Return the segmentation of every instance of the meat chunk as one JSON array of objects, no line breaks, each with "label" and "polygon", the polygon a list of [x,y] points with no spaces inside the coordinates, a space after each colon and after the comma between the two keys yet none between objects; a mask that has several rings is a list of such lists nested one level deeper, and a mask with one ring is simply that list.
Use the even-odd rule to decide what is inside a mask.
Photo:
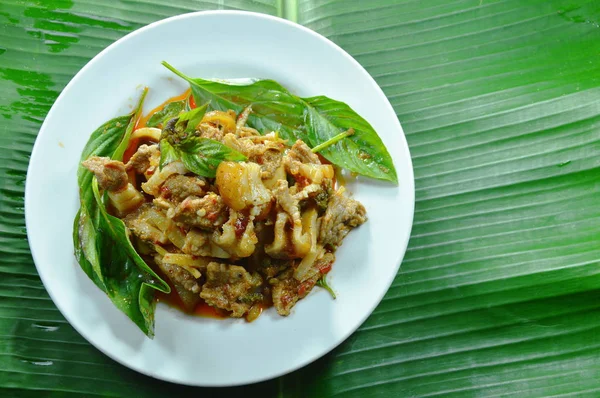
[{"label": "meat chunk", "polygon": [[273,192],[278,206],[278,212],[276,218],[274,230],[274,239],[272,243],[265,246],[265,250],[268,255],[274,258],[283,259],[290,259],[303,257],[307,254],[311,247],[311,240],[310,227],[308,220],[304,221],[300,211],[298,200],[294,198],[291,194],[286,180],[280,180],[277,186]]},{"label": "meat chunk", "polygon": [[208,123],[203,123],[199,125],[200,137],[205,138],[212,139],[218,141],[222,141],[225,134],[223,130]]},{"label": "meat chunk", "polygon": [[113,160],[107,157],[101,157],[93,156],[82,162],[82,165],[93,173],[96,177],[100,188],[106,190],[113,192],[117,192],[126,189],[128,182],[128,178],[125,165],[119,161]]},{"label": "meat chunk", "polygon": [[111,158],[93,156],[82,162],[82,165],[92,172],[93,172],[98,182],[99,187],[107,191],[111,203],[116,214],[121,217],[137,209],[144,201],[143,195],[130,183],[129,183],[125,165],[119,161],[109,159]]},{"label": "meat chunk", "polygon": [[211,257],[227,259],[231,258],[230,254],[218,246],[210,240],[210,233],[198,229],[192,228],[187,234],[185,238],[184,244],[181,249],[184,253],[202,257]]},{"label": "meat chunk", "polygon": [[306,164],[313,164],[320,165],[321,163],[319,156],[313,153],[306,143],[301,140],[297,140],[288,152],[287,157],[295,162]]},{"label": "meat chunk", "polygon": [[160,195],[162,198],[171,200],[179,203],[190,196],[201,197],[205,194],[205,188],[207,185],[206,181],[201,177],[180,175],[181,174],[175,174],[167,179],[161,187],[160,190]]},{"label": "meat chunk", "polygon": [[248,312],[254,303],[261,300],[262,296],[258,290],[262,282],[261,277],[257,274],[252,275],[240,266],[212,262],[207,265],[206,283],[204,284],[200,297],[206,301],[211,306],[232,312],[231,316],[236,317],[241,317]]},{"label": "meat chunk", "polygon": [[327,245],[334,249],[338,247],[350,230],[363,224],[366,220],[366,211],[363,205],[357,201],[344,195],[345,190],[341,188],[333,194],[330,199],[325,213],[322,218],[319,234],[319,243],[325,246]]},{"label": "meat chunk", "polygon": [[319,185],[326,182],[334,177],[334,170],[332,165],[326,164],[322,164],[318,156],[312,152],[308,146],[303,141],[298,140],[287,153],[283,158],[283,163],[287,172],[291,174],[297,182],[298,188],[301,188],[313,184]]},{"label": "meat chunk", "polygon": [[212,230],[222,225],[227,220],[228,216],[226,210],[226,206],[220,196],[211,192],[201,198],[194,196],[189,196],[178,205],[168,211],[167,216],[173,220],[177,224],[186,227],[192,226],[208,230]]},{"label": "meat chunk", "polygon": [[[269,179],[274,176],[281,163],[285,146],[282,140],[278,138],[273,134],[268,134],[264,136],[250,135],[239,137],[233,134],[227,134],[223,140],[225,144],[247,156],[249,161],[260,165],[262,179]],[[240,132],[248,131],[245,129]]]},{"label": "meat chunk", "polygon": [[256,163],[238,162],[221,162],[217,169],[215,184],[226,205],[237,211],[248,210],[250,216],[255,217],[266,214],[270,208],[272,198],[271,193],[263,184],[260,175],[260,168]]},{"label": "meat chunk", "polygon": [[272,295],[273,303],[279,315],[285,316],[289,315],[292,308],[299,300],[303,298],[312,290],[321,274],[316,274],[312,277],[302,282],[297,281],[293,276],[293,270],[290,269],[279,276],[275,278],[270,279],[269,282],[272,286]]},{"label": "meat chunk", "polygon": [[134,212],[126,216],[123,220],[125,224],[133,234],[143,241],[165,244],[169,241],[167,237],[163,231],[166,229],[165,224],[167,220],[163,212],[149,203],[144,204]]},{"label": "meat chunk", "polygon": [[158,145],[150,145],[142,144],[129,160],[126,166],[126,170],[135,170],[136,173],[152,175],[160,163],[160,153]]},{"label": "meat chunk", "polygon": [[231,255],[231,257],[242,258],[252,255],[255,250],[258,239],[254,229],[254,222],[247,216],[230,208],[228,222],[223,225],[222,232],[217,230],[211,236],[211,242],[215,244]]},{"label": "meat chunk", "polygon": [[141,184],[141,189],[150,195],[157,197],[160,195],[160,188],[166,181],[170,177],[174,175],[186,175],[189,171],[185,167],[182,162],[176,161],[168,164],[161,169],[154,172],[146,182]]},{"label": "meat chunk", "polygon": [[294,261],[287,260],[283,260],[273,259],[267,256],[264,256],[262,261],[257,270],[259,273],[267,279],[273,278],[280,274],[284,271],[292,267]]},{"label": "meat chunk", "polygon": [[196,279],[192,274],[182,267],[164,262],[158,256],[154,259],[159,268],[169,279],[183,303],[186,310],[191,312],[201,299],[199,295],[201,288]]}]

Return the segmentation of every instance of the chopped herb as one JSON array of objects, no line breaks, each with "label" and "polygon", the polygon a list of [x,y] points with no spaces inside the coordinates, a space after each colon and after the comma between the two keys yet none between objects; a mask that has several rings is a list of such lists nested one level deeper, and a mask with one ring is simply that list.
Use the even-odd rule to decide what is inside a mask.
[{"label": "chopped herb", "polygon": [[326,275],[324,275],[317,281],[317,285],[323,288],[328,291],[331,295],[333,299],[336,299],[336,294],[328,284],[326,280]]}]

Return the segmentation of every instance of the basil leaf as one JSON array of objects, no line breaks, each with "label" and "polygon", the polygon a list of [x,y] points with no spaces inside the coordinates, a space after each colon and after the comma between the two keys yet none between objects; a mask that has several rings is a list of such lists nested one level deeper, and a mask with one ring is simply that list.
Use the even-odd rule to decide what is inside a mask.
[{"label": "basil leaf", "polygon": [[177,101],[168,103],[164,108],[159,111],[155,112],[146,123],[146,127],[161,127],[169,120],[177,116],[186,109],[186,100]]},{"label": "basil leaf", "polygon": [[323,96],[304,98],[296,97],[274,80],[250,80],[248,84],[229,83],[220,81],[211,81],[198,78],[190,78],[167,63],[163,62],[166,67],[189,83],[196,103],[209,102],[212,108],[224,111],[231,109],[238,113],[251,104],[253,112],[248,119],[248,124],[264,134],[273,131],[278,131],[281,137],[293,141],[300,138],[312,148],[351,128],[355,129],[354,134],[321,152],[323,156],[334,164],[365,176],[397,183],[397,175],[390,155],[380,138],[370,124],[344,103]]},{"label": "basil leaf", "polygon": [[163,139],[159,142],[160,152],[160,170],[164,166],[172,162],[180,159],[180,155],[178,151],[170,144],[168,140]]},{"label": "basil leaf", "polygon": [[216,172],[217,168],[222,161],[242,161],[247,160],[245,156],[237,151],[225,145],[218,141],[206,138],[198,137],[190,137],[179,145],[179,149],[181,160],[187,169],[198,175],[212,178],[216,176]]},{"label": "basil leaf", "polygon": [[313,147],[328,140],[343,131],[354,130],[352,135],[322,150],[320,154],[334,164],[362,175],[393,182],[397,182],[397,176],[391,157],[381,139],[369,123],[355,112],[345,103],[333,100],[324,96],[318,96],[303,99],[307,104],[307,116],[306,120],[309,140],[308,145]]},{"label": "basil leaf", "polygon": [[[77,174],[80,197],[80,208],[74,220],[73,237],[75,256],[82,269],[88,276],[111,300],[120,309],[139,326],[141,330],[149,336],[153,334],[154,304],[154,290],[170,291],[169,286],[139,257],[128,238],[126,228],[123,222],[107,213],[99,194],[95,194],[94,188],[97,184],[93,173],[80,165]],[[131,131],[139,113],[140,105],[134,114],[117,117],[103,124],[91,135],[81,155],[81,162],[92,156],[115,157],[116,152]]]},{"label": "basil leaf", "polygon": [[248,79],[248,84],[227,83],[188,77],[167,63],[163,62],[166,67],[189,83],[196,103],[203,103],[210,102],[211,108],[222,111],[233,110],[238,114],[244,110],[247,106],[252,105],[252,112],[248,119],[248,124],[263,133],[278,131],[281,138],[293,141],[300,137],[305,129],[304,115],[305,111],[305,104],[297,97],[293,95],[278,83],[272,80],[262,80]]},{"label": "basil leaf", "polygon": [[126,129],[125,133],[122,137],[121,141],[115,151],[112,155],[111,158],[115,160],[122,160],[124,153],[128,147],[131,134],[136,124],[140,117],[142,112],[142,108],[144,100],[148,92],[147,86],[143,91],[138,103],[131,117]]},{"label": "basil leaf", "polygon": [[128,237],[128,230],[122,220],[108,214],[103,204],[101,195],[98,189],[97,181],[94,177],[92,184],[92,190],[99,209],[99,215],[96,219],[96,228],[99,233],[95,236],[99,255],[98,262],[101,264],[106,292],[116,306],[128,316],[147,336],[152,337],[154,328],[154,311],[156,303],[154,299],[155,289],[165,293],[170,292],[170,288],[145,262],[136,251]]},{"label": "basil leaf", "polygon": [[170,120],[163,129],[159,143],[161,152],[160,168],[169,163],[180,159],[188,170],[198,175],[206,177],[215,177],[218,165],[223,161],[243,161],[247,158],[237,151],[215,140],[200,137],[196,136],[196,128],[202,120],[208,107],[208,102],[202,106],[181,114],[177,119]]},{"label": "basil leaf", "polygon": [[205,104],[201,106],[181,114],[176,125],[176,129],[178,128],[189,134],[195,132],[196,128],[201,122],[205,114],[209,104]]}]

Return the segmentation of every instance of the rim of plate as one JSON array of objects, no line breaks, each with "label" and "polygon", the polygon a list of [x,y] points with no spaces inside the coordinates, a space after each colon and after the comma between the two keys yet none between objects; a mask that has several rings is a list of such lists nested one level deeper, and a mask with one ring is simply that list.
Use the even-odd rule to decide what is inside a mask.
[{"label": "rim of plate", "polygon": [[[35,141],[31,154],[26,177],[24,200],[26,231],[33,223],[27,210],[32,200],[31,196],[30,177],[32,161],[42,149],[39,146],[39,138],[47,128],[46,122],[56,110],[56,105],[69,90],[96,61],[115,47],[147,31],[168,23],[175,21],[195,18],[200,15],[231,15],[246,16],[287,25],[293,29],[297,29],[322,41],[334,51],[338,52],[363,73],[377,93],[385,98],[385,105],[394,115],[395,112],[384,92],[362,65],[343,49],[329,39],[314,31],[295,22],[271,15],[248,11],[234,10],[209,10],[189,12],[158,20],[129,33],[112,43],[96,55],[82,67],[62,90],[44,119]],[[48,284],[48,280],[40,270],[38,264],[40,260],[36,254],[32,240],[28,232],[28,243],[36,268],[44,286],[50,297],[60,312],[74,329],[88,342],[101,352],[121,365],[145,375],[156,379],[183,385],[206,387],[230,387],[253,384],[283,376],[304,367],[329,353],[343,342],[357,330],[366,320],[380,303],[392,284],[394,277],[387,282],[386,289],[379,292],[373,306],[361,316],[359,321],[352,327],[347,330],[339,340],[320,353],[293,366],[265,376],[238,382],[226,383],[205,383],[199,384],[189,383],[172,377],[153,374],[144,367],[129,363],[123,359],[114,355],[96,342],[91,340],[85,332],[80,329],[72,319],[71,314],[65,313],[57,303],[54,295]],[[397,274],[409,243],[414,219],[415,199],[414,174],[411,157],[407,141],[399,120],[395,118],[395,125],[401,133],[402,151],[408,163],[408,174],[403,182],[408,188],[410,208],[407,239],[398,246],[399,259],[396,263],[394,274]]]}]

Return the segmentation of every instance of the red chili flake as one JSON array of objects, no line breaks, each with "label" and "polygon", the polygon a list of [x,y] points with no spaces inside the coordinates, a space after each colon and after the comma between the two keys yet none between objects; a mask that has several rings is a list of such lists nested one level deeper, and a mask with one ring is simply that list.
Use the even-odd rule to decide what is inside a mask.
[{"label": "red chili flake", "polygon": [[191,95],[190,94],[189,101],[189,105],[191,109],[195,109],[197,107],[193,96]]},{"label": "red chili flake", "polygon": [[299,296],[304,296],[306,293],[306,286],[303,284],[302,283],[298,289],[298,292]]},{"label": "red chili flake", "polygon": [[294,176],[294,180],[295,179],[297,184],[301,187],[304,187],[309,185],[309,183],[308,179],[303,176],[299,175],[298,176]]},{"label": "red chili flake", "polygon": [[332,267],[332,263],[328,263],[320,267],[319,270],[321,274],[326,274],[331,271]]},{"label": "red chili flake", "polygon": [[281,302],[284,307],[288,307],[287,306],[292,298],[288,295],[282,295],[280,299],[281,299]]},{"label": "red chili flake", "polygon": [[205,215],[206,219],[212,222],[213,222],[218,218],[219,214],[218,212],[210,212]]},{"label": "red chili flake", "polygon": [[185,235],[186,233],[186,231],[184,227],[180,226],[179,225],[179,229],[181,233]]},{"label": "red chili flake", "polygon": [[165,198],[170,198],[171,194],[171,189],[170,191],[169,187],[163,185],[160,189],[161,196],[162,196]]},{"label": "red chili flake", "polygon": [[247,227],[249,220],[248,216],[243,215],[236,219],[235,226],[235,233],[237,238],[241,238],[243,235]]},{"label": "red chili flake", "polygon": [[300,285],[298,289],[298,294],[302,299],[307,294],[314,285],[315,282],[311,280],[307,280]]}]

